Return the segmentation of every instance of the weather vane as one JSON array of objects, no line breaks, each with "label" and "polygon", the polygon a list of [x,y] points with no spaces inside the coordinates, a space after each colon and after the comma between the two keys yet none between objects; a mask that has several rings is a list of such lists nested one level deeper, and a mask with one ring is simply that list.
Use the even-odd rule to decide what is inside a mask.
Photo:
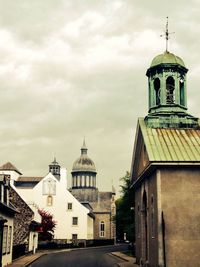
[{"label": "weather vane", "polygon": [[174,34],[176,32],[169,32],[168,27],[168,17],[166,17],[167,21],[166,23],[166,27],[165,34],[159,36],[163,37],[164,36],[166,40],[166,52],[168,52],[168,40],[170,39],[169,36],[170,34]]}]

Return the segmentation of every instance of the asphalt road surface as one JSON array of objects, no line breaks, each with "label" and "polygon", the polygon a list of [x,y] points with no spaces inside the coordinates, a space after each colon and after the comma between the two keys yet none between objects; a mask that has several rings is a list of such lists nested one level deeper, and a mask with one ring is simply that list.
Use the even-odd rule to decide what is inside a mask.
[{"label": "asphalt road surface", "polygon": [[127,245],[115,245],[117,246],[112,246],[93,248],[74,250],[76,251],[69,251],[65,252],[53,253],[43,256],[36,261],[29,265],[29,267],[116,267],[118,263],[124,261],[116,257],[109,255],[110,252],[119,251],[123,251],[127,250]]}]

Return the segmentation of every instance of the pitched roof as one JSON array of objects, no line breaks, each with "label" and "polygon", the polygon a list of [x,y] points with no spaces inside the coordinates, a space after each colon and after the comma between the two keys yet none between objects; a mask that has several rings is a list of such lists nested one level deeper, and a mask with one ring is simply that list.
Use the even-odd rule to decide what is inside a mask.
[{"label": "pitched roof", "polygon": [[21,175],[23,174],[12,164],[13,163],[8,162],[4,164],[0,167],[0,170],[2,170],[15,171]]},{"label": "pitched roof", "polygon": [[36,176],[32,177],[24,176],[20,176],[19,178],[18,176],[17,182],[27,182],[25,183],[29,182],[31,183],[34,182],[39,182],[45,177],[34,177]]},{"label": "pitched roof", "polygon": [[200,128],[196,129],[179,129],[149,128],[147,127],[143,118],[139,118],[139,126],[141,130],[144,141],[148,155],[150,162],[156,161],[163,162],[200,162]]}]

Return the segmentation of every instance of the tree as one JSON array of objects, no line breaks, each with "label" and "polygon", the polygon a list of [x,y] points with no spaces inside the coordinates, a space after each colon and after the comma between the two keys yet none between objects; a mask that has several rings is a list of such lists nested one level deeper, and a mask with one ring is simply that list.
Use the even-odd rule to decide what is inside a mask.
[{"label": "tree", "polygon": [[133,191],[131,188],[130,173],[126,171],[126,175],[120,179],[123,183],[121,186],[121,194],[120,198],[116,200],[116,231],[117,239],[124,240],[124,234],[126,234],[126,239],[133,242],[135,234],[134,228],[134,196]]},{"label": "tree", "polygon": [[42,232],[39,233],[39,239],[42,240],[52,240],[54,231],[57,223],[53,219],[53,215],[43,209],[39,209],[38,212],[41,216],[42,218],[41,222],[42,228]]}]

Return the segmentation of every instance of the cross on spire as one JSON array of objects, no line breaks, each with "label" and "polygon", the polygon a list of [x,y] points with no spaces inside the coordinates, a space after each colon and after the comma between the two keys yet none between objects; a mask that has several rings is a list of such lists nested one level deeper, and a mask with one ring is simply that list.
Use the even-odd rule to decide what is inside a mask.
[{"label": "cross on spire", "polygon": [[168,17],[166,17],[167,20],[166,25],[166,29],[164,34],[159,36],[163,37],[164,36],[166,40],[166,52],[168,52],[168,40],[170,39],[169,36],[171,34],[176,33],[174,32],[169,32],[168,27]]}]

